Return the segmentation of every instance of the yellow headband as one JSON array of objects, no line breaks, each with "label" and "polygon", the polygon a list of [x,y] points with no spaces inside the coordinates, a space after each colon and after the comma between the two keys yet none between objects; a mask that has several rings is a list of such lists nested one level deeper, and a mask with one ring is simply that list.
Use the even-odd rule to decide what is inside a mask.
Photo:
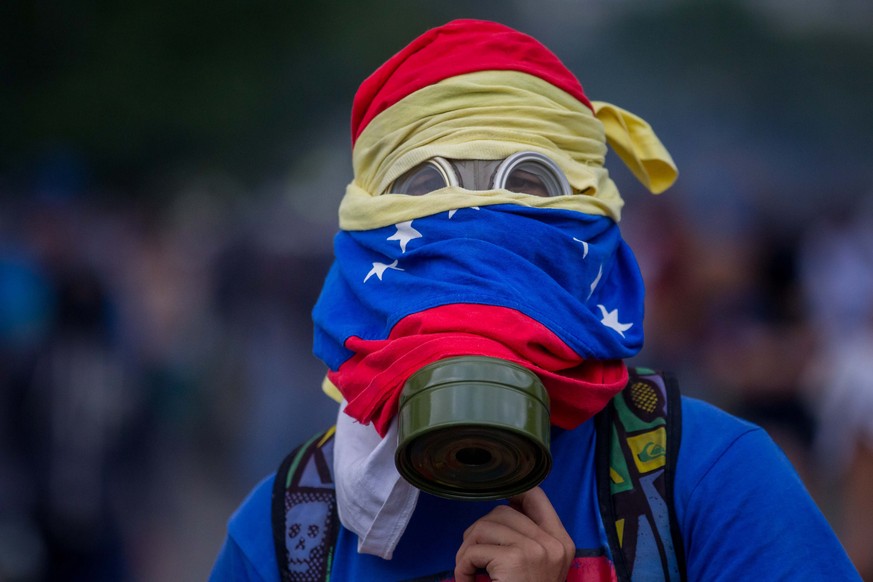
[{"label": "yellow headband", "polygon": [[[353,153],[354,181],[348,186],[340,207],[340,227],[345,230],[367,230],[457,208],[505,203],[576,210],[584,213],[609,216],[618,222],[623,200],[603,165],[607,140],[650,192],[659,193],[673,183],[677,173],[671,157],[646,122],[620,108],[604,103],[595,104],[597,115],[569,94],[536,77],[513,71],[486,71],[453,77],[416,91],[377,116],[358,137]],[[435,156],[458,159],[500,159],[522,150],[536,151],[549,156],[560,166],[578,195],[544,198],[498,190],[473,193],[460,188],[446,188],[424,198],[383,193],[397,177],[422,162]]]}]

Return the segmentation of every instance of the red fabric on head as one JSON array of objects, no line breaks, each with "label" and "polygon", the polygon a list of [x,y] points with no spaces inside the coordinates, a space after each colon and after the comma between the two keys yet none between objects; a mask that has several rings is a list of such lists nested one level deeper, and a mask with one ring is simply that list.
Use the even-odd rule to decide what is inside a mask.
[{"label": "red fabric on head", "polygon": [[523,72],[540,78],[567,92],[589,108],[593,108],[578,80],[553,53],[534,38],[498,23],[478,20],[455,20],[445,25],[427,31],[386,62],[361,84],[353,102],[351,127],[353,144],[364,129],[374,117],[413,92],[453,76],[488,70],[509,70]]}]

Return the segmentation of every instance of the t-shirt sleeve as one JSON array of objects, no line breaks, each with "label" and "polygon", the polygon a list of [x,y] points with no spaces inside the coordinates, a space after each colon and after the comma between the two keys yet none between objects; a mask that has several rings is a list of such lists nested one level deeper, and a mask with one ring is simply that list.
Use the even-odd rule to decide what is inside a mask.
[{"label": "t-shirt sleeve", "polygon": [[683,402],[682,440],[677,465],[675,493],[677,515],[684,542],[689,581],[739,580],[743,579],[809,581],[834,580],[860,580],[840,543],[787,459],[764,430],[697,400],[685,398]]},{"label": "t-shirt sleeve", "polygon": [[230,519],[226,538],[213,567],[209,582],[242,581],[272,582],[279,580],[278,570],[272,534],[271,515],[271,500],[274,477],[270,476],[259,483],[244,501]]}]

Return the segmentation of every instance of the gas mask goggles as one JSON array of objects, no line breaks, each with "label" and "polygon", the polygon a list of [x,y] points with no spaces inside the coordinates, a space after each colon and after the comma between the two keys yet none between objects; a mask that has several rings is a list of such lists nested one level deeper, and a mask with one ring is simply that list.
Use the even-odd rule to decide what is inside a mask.
[{"label": "gas mask goggles", "polygon": [[572,194],[572,189],[565,175],[553,160],[540,153],[526,151],[516,153],[502,160],[450,160],[440,157],[435,157],[416,166],[401,176],[389,187],[388,191],[395,194],[422,195],[447,187],[459,187],[470,190],[487,190],[504,189],[513,192],[542,197],[552,197]]}]

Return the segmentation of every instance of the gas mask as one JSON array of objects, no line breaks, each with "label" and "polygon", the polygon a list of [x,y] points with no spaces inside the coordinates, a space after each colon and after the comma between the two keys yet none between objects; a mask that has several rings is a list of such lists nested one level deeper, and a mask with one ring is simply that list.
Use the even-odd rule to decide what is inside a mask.
[{"label": "gas mask", "polygon": [[[399,473],[409,482],[421,490],[443,497],[459,499],[500,499],[521,493],[537,485],[547,476],[552,464],[549,448],[549,397],[539,378],[523,367],[501,359],[471,356],[438,360],[416,372],[405,384],[400,399],[398,418],[398,444],[395,461]],[[519,152],[501,160],[451,160],[435,157],[411,169],[395,181],[389,189],[390,193],[421,196],[449,186],[472,190],[505,190],[543,197],[570,195],[571,188],[560,168],[547,156],[534,152]]]}]

